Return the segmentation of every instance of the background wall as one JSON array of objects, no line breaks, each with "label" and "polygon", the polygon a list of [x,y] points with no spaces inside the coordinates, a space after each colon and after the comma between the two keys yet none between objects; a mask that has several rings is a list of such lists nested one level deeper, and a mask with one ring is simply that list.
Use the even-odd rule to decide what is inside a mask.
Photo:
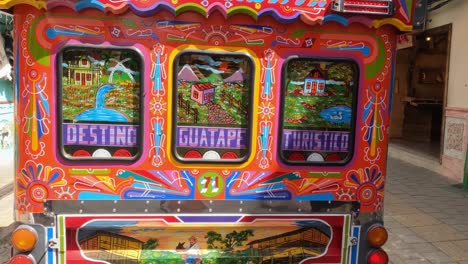
[{"label": "background wall", "polygon": [[448,24],[452,24],[452,37],[451,41],[447,96],[447,104],[445,109],[444,138],[444,145],[442,159],[442,164],[445,169],[445,175],[462,183],[464,174],[464,166],[468,140],[468,50],[465,45],[468,41],[468,1],[464,0],[454,0],[445,6],[428,14],[427,28],[434,28]]},{"label": "background wall", "polygon": [[447,107],[453,107],[468,108],[468,50],[465,45],[468,43],[468,1],[464,0],[454,0],[445,6],[430,13],[429,12],[427,28],[433,28],[452,23],[452,39],[450,53],[449,75],[447,101]]},{"label": "background wall", "polygon": [[[0,79],[0,157],[2,157],[2,154],[12,157],[13,152],[14,126],[14,115],[13,94],[13,90],[12,83],[9,81]],[[5,149],[8,149],[8,152],[3,153]]]}]

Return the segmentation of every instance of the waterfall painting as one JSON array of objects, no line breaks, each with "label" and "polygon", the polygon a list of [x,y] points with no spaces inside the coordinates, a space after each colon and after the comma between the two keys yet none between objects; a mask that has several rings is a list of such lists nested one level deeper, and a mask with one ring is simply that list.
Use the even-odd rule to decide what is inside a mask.
[{"label": "waterfall painting", "polygon": [[68,47],[61,52],[58,62],[61,67],[61,91],[62,120],[61,133],[65,157],[122,158],[134,157],[137,153],[138,139],[138,132],[140,128],[140,94],[141,87],[140,78],[141,58],[136,51],[129,49],[110,49],[79,47]]}]

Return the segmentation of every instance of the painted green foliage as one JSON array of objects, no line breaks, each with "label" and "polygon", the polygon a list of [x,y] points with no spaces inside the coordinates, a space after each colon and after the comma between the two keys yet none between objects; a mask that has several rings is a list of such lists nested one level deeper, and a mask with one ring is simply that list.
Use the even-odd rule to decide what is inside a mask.
[{"label": "painted green foliage", "polygon": [[250,250],[235,250],[239,247],[242,247],[244,242],[246,242],[249,238],[254,236],[254,230],[250,229],[245,229],[247,230],[237,231],[235,230],[227,234],[223,237],[220,233],[213,231],[209,231],[205,236],[208,245],[208,249],[217,249],[204,256],[202,259],[208,263],[217,264],[223,264],[252,263],[256,263],[251,254]]},{"label": "painted green foliage", "polygon": [[337,81],[342,81],[344,82],[345,90],[345,95],[347,98],[350,94],[350,84],[353,80],[355,71],[351,64],[347,63],[336,63],[338,64],[333,64],[328,70],[328,74],[330,79]]},{"label": "painted green foliage", "polygon": [[178,62],[177,73],[177,112],[178,124],[221,126],[231,126],[248,127],[248,120],[249,96],[251,88],[251,75],[252,63],[246,56],[233,54],[234,55],[226,55],[195,53],[188,52],[181,55]]},{"label": "painted green foliage", "polygon": [[159,246],[159,242],[158,239],[154,238],[150,238],[147,242],[144,243],[143,248],[143,249],[147,250],[148,249],[155,249]]},{"label": "painted green foliage", "polygon": [[[235,230],[224,235],[214,231],[209,231],[205,236],[207,243],[208,252],[202,255],[203,263],[218,264],[229,264],[246,263],[255,264],[258,262],[248,249],[244,250],[236,250],[239,248],[250,238],[254,236],[254,230],[250,229],[238,231]],[[153,238],[147,241],[143,246],[143,250],[140,263],[145,264],[182,264],[183,262],[182,257],[184,253],[170,250],[158,250],[159,243],[157,239]]]},{"label": "painted green foliage", "polygon": [[183,262],[180,254],[175,253],[177,252],[172,251],[158,250],[159,242],[158,238],[150,238],[143,244],[143,248],[141,256],[141,264],[161,264],[165,263],[170,264],[182,264]]},{"label": "painted green foliage", "polygon": [[209,231],[205,237],[207,239],[208,249],[221,249],[227,251],[233,251],[237,247],[242,246],[243,242],[247,241],[251,237],[254,235],[254,231],[251,228],[246,230],[238,231],[235,230],[225,235],[223,239],[222,235],[214,231]]},{"label": "painted green foliage", "polygon": [[[352,109],[352,91],[351,86],[356,84],[355,75],[355,70],[352,63],[346,62],[317,61],[312,59],[297,59],[289,61],[286,72],[284,95],[285,93],[284,115],[283,119],[286,128],[306,128],[325,129],[332,128],[336,129],[345,128],[349,128],[349,122],[337,123],[333,123],[326,119],[320,114],[326,109],[335,106],[342,106]],[[304,89],[304,84],[306,80],[314,71],[319,71],[322,75],[320,78],[326,79],[325,89],[324,93],[314,95],[306,93]]]},{"label": "painted green foliage", "polygon": [[105,84],[112,83],[115,87],[105,94],[103,99],[106,107],[117,111],[125,115],[130,122],[139,122],[140,78],[140,59],[134,51],[130,50],[121,50],[101,49],[73,48],[71,47],[62,52],[62,75],[61,79],[62,93],[62,110],[64,120],[72,120],[83,111],[95,107],[97,102],[100,98],[97,97],[99,89]]},{"label": "painted green foliage", "polygon": [[[249,102],[248,95],[248,87],[243,83],[220,84],[215,87],[217,91],[214,95],[214,104],[195,104],[190,98],[190,87],[195,83],[187,82],[184,84],[180,85],[178,93],[183,96],[183,102],[190,102],[189,105],[183,103],[178,109],[178,124],[219,125],[234,125],[242,127],[247,127],[248,121],[246,110]],[[195,115],[194,109],[196,109],[196,113]]]},{"label": "painted green foliage", "polygon": [[140,263],[143,264],[181,264],[183,263],[181,255],[176,253],[172,251],[154,250],[144,250],[142,253]]}]

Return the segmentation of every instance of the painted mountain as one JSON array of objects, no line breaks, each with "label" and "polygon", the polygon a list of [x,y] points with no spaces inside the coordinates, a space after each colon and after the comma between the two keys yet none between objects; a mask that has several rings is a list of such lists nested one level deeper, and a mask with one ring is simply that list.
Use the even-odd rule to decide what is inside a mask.
[{"label": "painted mountain", "polygon": [[244,81],[246,77],[242,69],[239,69],[233,74],[229,77],[225,79],[224,78],[224,82],[242,82]]},{"label": "painted mountain", "polygon": [[178,74],[178,80],[182,80],[192,82],[199,82],[200,80],[192,69],[190,65],[186,64],[185,64]]},{"label": "painted mountain", "polygon": [[207,82],[214,83],[221,81],[222,81],[222,77],[219,75],[215,73],[213,73],[204,78],[199,81],[203,82]]}]

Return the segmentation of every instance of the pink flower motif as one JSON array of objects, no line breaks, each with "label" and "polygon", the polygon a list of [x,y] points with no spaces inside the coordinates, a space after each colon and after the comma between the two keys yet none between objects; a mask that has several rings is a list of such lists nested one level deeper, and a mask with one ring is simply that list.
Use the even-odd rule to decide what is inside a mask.
[{"label": "pink flower motif", "polygon": [[41,164],[37,164],[33,161],[27,161],[17,180],[17,195],[20,196],[25,195],[28,202],[35,208],[42,208],[44,200],[53,198],[57,198],[55,190],[60,191],[60,187],[66,186],[67,182],[64,178],[64,171],[60,168],[57,167],[53,168],[49,166],[44,166]]},{"label": "pink flower motif", "polygon": [[377,165],[373,165],[364,169],[352,170],[348,172],[344,185],[353,189],[354,194],[353,198],[358,200],[361,204],[361,211],[373,211],[378,210],[380,206],[378,202],[383,200],[384,183],[384,177],[382,173]]}]

